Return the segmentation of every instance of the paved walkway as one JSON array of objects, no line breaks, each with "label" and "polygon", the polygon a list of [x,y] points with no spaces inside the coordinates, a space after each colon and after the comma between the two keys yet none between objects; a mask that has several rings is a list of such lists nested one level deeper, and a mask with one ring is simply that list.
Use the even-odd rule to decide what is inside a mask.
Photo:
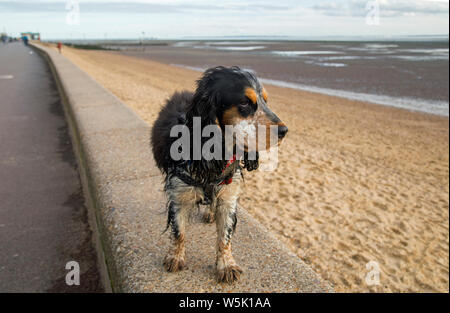
[{"label": "paved walkway", "polygon": [[[0,45],[0,292],[97,292],[102,290],[96,264],[95,252],[91,243],[91,236],[75,161],[59,95],[53,77],[45,60],[30,48],[18,43]],[[80,286],[66,286],[65,281],[66,271],[65,266],[68,261],[78,261],[81,271]]]}]

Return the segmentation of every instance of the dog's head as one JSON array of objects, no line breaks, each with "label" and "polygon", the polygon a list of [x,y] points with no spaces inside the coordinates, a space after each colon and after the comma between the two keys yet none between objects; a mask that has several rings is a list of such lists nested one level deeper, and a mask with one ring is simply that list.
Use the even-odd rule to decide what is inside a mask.
[{"label": "dog's head", "polygon": [[[238,67],[217,67],[206,70],[202,77],[197,83],[197,88],[193,100],[193,115],[202,117],[202,123],[211,124],[217,124],[223,131],[228,126],[234,127],[235,132],[240,133],[241,138],[248,138],[253,136],[256,143],[253,147],[258,151],[269,148],[280,143],[285,136],[288,130],[286,126],[269,108],[267,104],[268,100],[268,94],[256,77],[251,72],[243,70]],[[246,141],[243,145],[246,152],[250,149]],[[275,140],[272,139],[276,136]]]}]

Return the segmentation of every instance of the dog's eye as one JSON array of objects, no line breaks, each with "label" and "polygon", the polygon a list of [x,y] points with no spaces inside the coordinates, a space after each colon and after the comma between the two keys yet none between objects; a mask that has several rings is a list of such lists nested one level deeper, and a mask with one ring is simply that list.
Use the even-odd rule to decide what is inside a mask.
[{"label": "dog's eye", "polygon": [[256,108],[256,104],[255,104],[248,98],[244,100],[238,105],[238,110],[241,115],[241,116],[246,117],[255,112]]},{"label": "dog's eye", "polygon": [[253,103],[250,99],[246,98],[240,105],[243,107],[252,106],[253,104]]}]

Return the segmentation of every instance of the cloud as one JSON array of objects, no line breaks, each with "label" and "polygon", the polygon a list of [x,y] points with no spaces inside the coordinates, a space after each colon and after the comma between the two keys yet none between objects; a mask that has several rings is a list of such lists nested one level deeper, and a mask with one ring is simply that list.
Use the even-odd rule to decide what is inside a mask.
[{"label": "cloud", "polygon": [[[67,25],[66,20],[67,13],[66,4],[72,0],[0,0],[0,28],[12,33],[19,33],[25,29],[40,31],[44,38],[103,38],[107,32],[111,38],[135,38],[144,32],[160,38],[168,38],[216,36],[234,36],[241,35],[310,37],[315,36],[375,36],[433,34],[448,34],[448,1],[404,0],[379,0],[381,17],[393,16],[397,18],[384,18],[378,27],[368,27],[363,17],[367,14],[366,5],[369,0],[244,0],[223,0],[219,1],[197,0],[80,0],[80,25]],[[411,15],[415,15],[415,20],[411,20]]]},{"label": "cloud", "polygon": [[[379,0],[380,16],[385,17],[411,16],[422,15],[449,15],[449,5],[448,1],[418,0]],[[349,1],[333,2],[326,2],[313,5],[311,8],[322,14],[330,16],[341,16],[362,17],[368,14],[367,4],[375,1],[363,0],[347,0]]]},{"label": "cloud", "polygon": [[[251,13],[281,11],[288,11],[291,7],[287,5],[275,5],[268,1],[252,1],[248,2],[238,1],[225,1],[214,3],[207,1],[194,1],[184,2],[175,0],[161,1],[144,0],[126,1],[116,1],[112,0],[100,1],[78,1],[80,4],[80,11],[84,13],[148,13],[146,14],[159,13],[165,14],[176,13],[203,12],[206,14],[213,12],[219,13],[225,11],[230,13],[246,11]],[[67,1],[8,1],[0,0],[0,12],[17,13],[60,12],[64,12]]]}]

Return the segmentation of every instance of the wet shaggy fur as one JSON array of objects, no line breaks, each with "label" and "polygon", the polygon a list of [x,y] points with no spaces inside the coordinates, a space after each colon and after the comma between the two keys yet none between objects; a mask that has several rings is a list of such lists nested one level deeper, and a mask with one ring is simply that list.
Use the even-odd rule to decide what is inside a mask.
[{"label": "wet shaggy fur", "polygon": [[[218,144],[223,148],[221,158],[193,160],[193,117],[200,117],[202,128],[208,125],[214,125],[224,132],[224,128],[230,118],[234,121],[256,121],[255,116],[263,116],[265,125],[278,125],[285,128],[282,138],[288,130],[273,112],[269,110],[266,104],[267,96],[264,89],[254,75],[237,67],[215,67],[207,70],[198,82],[195,93],[186,91],[174,93],[162,109],[152,128],[151,141],[155,162],[165,177],[165,191],[167,198],[168,217],[167,226],[171,231],[171,246],[164,261],[165,270],[174,272],[185,268],[185,232],[189,214],[201,204],[210,206],[204,214],[205,222],[216,222],[217,228],[216,260],[217,276],[219,281],[232,282],[238,279],[242,271],[235,262],[231,252],[231,239],[236,227],[237,219],[236,210],[243,177],[243,170],[251,171],[258,168],[258,153],[255,159],[249,160],[247,152],[235,162],[230,162],[224,158],[226,148],[223,135]],[[171,128],[176,125],[185,125],[190,129],[191,142],[188,159],[173,160],[170,153],[171,146],[179,137],[170,137]],[[201,147],[207,141],[212,137],[201,137]]]}]

